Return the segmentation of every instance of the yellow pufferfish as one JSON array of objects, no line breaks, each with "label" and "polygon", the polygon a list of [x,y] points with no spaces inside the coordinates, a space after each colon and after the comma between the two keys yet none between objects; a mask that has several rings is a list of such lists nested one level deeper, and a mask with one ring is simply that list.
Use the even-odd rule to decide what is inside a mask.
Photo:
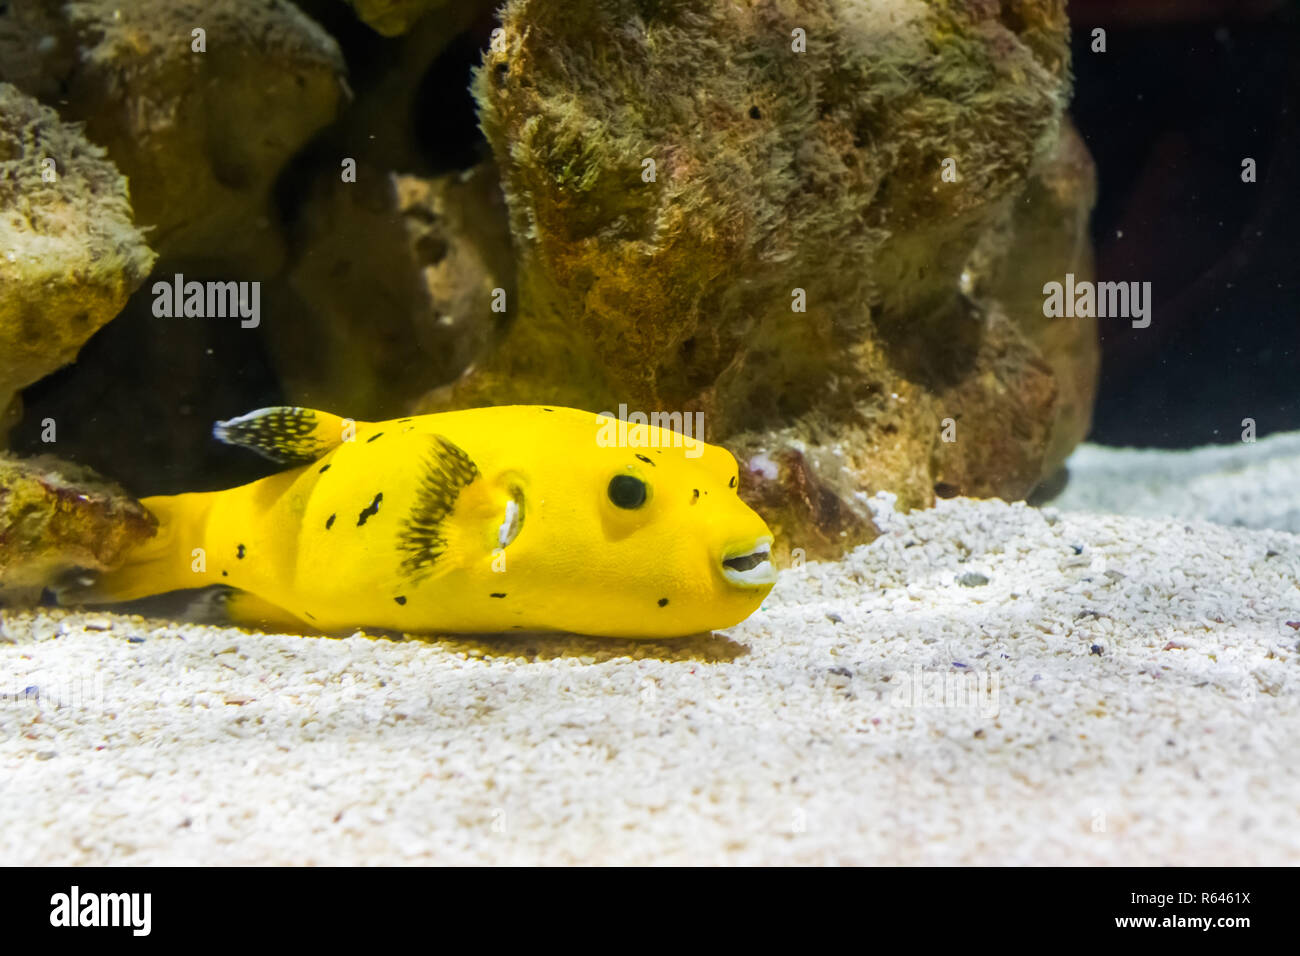
[{"label": "yellow pufferfish", "polygon": [[597,440],[612,419],[569,408],[500,405],[368,424],[301,407],[269,407],[214,426],[215,437],[295,467],[242,486],[216,492],[145,498],[143,504],[159,518],[159,533],[129,554],[125,565],[100,577],[92,587],[96,599],[110,602],[217,584],[232,587],[226,611],[236,623],[329,632],[367,626],[409,632],[561,631],[616,637],[668,638],[733,626],[755,612],[775,582],[769,528],[737,495],[737,462],[727,450],[648,424],[627,424],[626,443]]}]

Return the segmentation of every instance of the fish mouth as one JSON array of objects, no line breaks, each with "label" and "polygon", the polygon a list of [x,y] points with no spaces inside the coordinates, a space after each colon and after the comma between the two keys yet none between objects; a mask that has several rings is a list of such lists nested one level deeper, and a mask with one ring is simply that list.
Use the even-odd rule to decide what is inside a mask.
[{"label": "fish mouth", "polygon": [[744,588],[768,587],[776,581],[776,570],[770,559],[771,537],[765,537],[741,549],[729,553],[721,560],[721,571],[725,579],[733,585]]}]

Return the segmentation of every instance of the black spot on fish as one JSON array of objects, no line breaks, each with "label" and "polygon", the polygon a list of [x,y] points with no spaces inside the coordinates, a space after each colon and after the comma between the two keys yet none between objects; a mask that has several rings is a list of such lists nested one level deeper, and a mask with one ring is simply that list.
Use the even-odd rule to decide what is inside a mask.
[{"label": "black spot on fish", "polygon": [[651,465],[652,467],[656,464],[649,458],[638,453],[635,457],[641,461]]},{"label": "black spot on fish", "polygon": [[237,545],[237,558],[242,560],[245,556],[246,550],[245,546],[242,543]]},{"label": "black spot on fish", "polygon": [[328,470],[331,466],[330,464],[326,464],[319,469],[318,473],[322,474]]},{"label": "black spot on fish", "polygon": [[409,418],[405,418],[405,419],[398,420],[399,425],[400,424],[404,424],[409,422],[413,419]]},{"label": "black spot on fish", "polygon": [[223,569],[221,573],[223,577],[227,577],[228,575],[228,571],[224,570]]},{"label": "black spot on fish", "polygon": [[304,613],[306,617],[312,620],[317,620],[315,616],[310,613],[305,611]]},{"label": "black spot on fish", "polygon": [[332,526],[336,518],[336,514],[331,514],[327,520],[325,524],[326,530],[329,530]]},{"label": "black spot on fish", "polygon": [[696,503],[700,497],[700,493],[699,489],[693,489],[693,493],[692,504]]},{"label": "black spot on fish", "polygon": [[490,594],[490,597],[495,598],[504,598],[507,596],[506,593],[500,592],[495,592]]},{"label": "black spot on fish", "polygon": [[383,497],[383,493],[377,493],[373,500],[364,510],[360,512],[357,524],[358,527],[363,526],[370,517],[378,513],[379,507]]},{"label": "black spot on fish", "polygon": [[381,437],[385,433],[379,432],[367,439],[366,443],[370,443],[376,440]]},{"label": "black spot on fish", "polygon": [[542,411],[549,412],[554,412],[554,409],[548,407],[544,407]]},{"label": "black spot on fish", "polygon": [[729,482],[729,487],[734,489],[737,485],[737,479],[734,475]]},{"label": "black spot on fish", "polygon": [[398,596],[394,598],[395,602],[400,605],[405,605],[407,601],[406,596]]},{"label": "black spot on fish", "polygon": [[668,598],[664,597],[659,599],[657,603],[659,607],[665,607],[669,602]]}]

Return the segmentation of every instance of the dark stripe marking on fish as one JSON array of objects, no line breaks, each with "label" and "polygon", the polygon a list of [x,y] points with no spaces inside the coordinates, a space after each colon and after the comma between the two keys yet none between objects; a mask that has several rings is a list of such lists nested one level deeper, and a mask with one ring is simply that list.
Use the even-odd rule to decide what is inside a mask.
[{"label": "dark stripe marking on fish", "polygon": [[370,517],[378,513],[380,504],[383,498],[382,492],[379,492],[374,498],[370,504],[360,512],[357,524],[358,527],[363,526]]},{"label": "dark stripe marking on fish", "polygon": [[452,511],[461,491],[479,477],[478,468],[466,452],[440,435],[429,435],[430,449],[423,462],[414,505],[408,517],[403,520],[399,538],[399,548],[405,555],[401,564],[401,574],[414,581],[427,577],[448,546],[443,524]]}]

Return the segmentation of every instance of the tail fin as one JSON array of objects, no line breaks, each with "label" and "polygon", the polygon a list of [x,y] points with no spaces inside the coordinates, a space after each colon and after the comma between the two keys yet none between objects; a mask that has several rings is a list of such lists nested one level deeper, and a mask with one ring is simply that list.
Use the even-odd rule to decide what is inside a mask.
[{"label": "tail fin", "polygon": [[92,604],[121,602],[182,589],[202,587],[213,583],[206,570],[205,526],[213,494],[196,493],[142,499],[142,504],[159,519],[158,534],[130,551],[122,565],[97,577],[81,573],[76,581],[57,590],[60,604]]}]

